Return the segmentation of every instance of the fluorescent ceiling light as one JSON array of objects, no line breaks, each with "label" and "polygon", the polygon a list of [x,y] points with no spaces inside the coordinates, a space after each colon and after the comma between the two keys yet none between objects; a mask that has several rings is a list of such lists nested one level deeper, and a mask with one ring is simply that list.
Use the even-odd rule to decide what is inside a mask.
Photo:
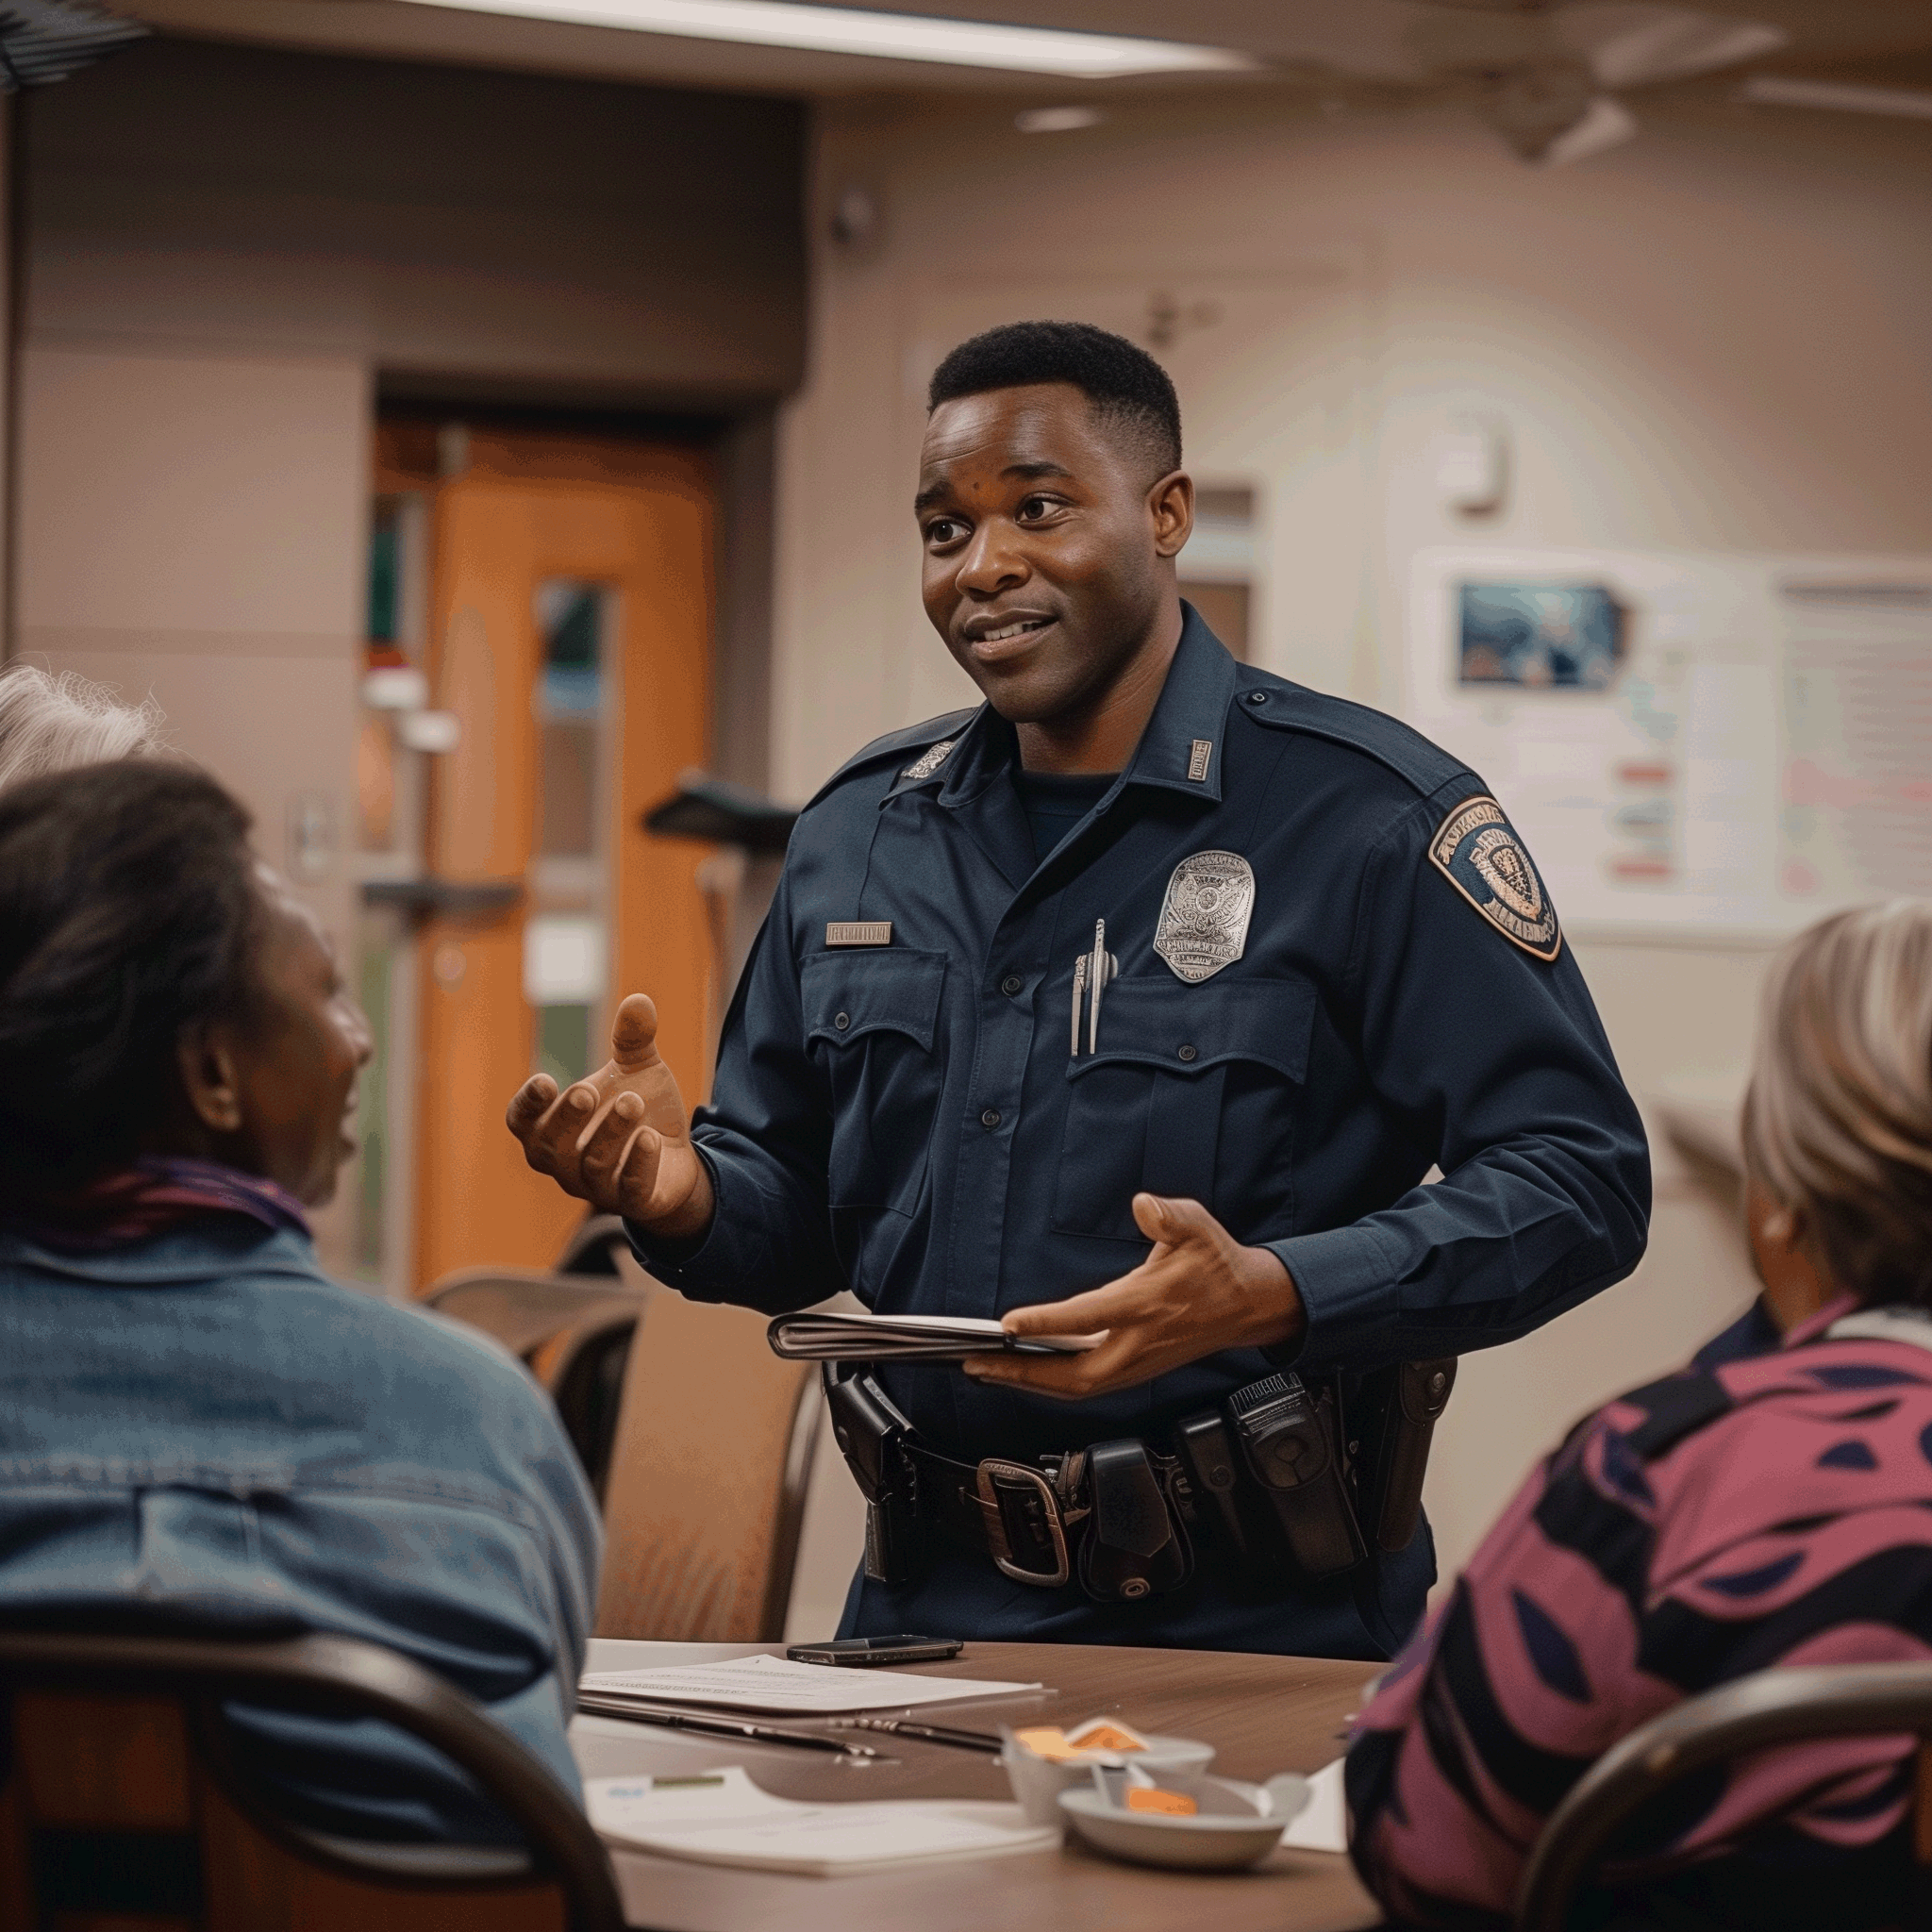
[{"label": "fluorescent ceiling light", "polygon": [[456,6],[471,10],[728,42],[1090,79],[1165,73],[1251,70],[1260,64],[1246,55],[1224,48],[1110,35],[799,4],[787,0],[416,0],[416,4]]},{"label": "fluorescent ceiling light", "polygon": [[1742,98],[1755,103],[1932,120],[1932,92],[1885,89],[1855,84],[1825,82],[1770,75],[1755,75],[1746,80],[1740,91]]}]

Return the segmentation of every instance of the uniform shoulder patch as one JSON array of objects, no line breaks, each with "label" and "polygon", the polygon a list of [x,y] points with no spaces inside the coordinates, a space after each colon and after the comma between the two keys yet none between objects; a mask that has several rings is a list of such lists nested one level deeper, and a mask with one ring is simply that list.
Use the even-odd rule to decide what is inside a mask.
[{"label": "uniform shoulder patch", "polygon": [[1510,941],[1534,957],[1554,963],[1560,952],[1562,941],[1557,916],[1528,852],[1495,799],[1481,794],[1459,803],[1449,813],[1430,841],[1429,858],[1457,891]]}]

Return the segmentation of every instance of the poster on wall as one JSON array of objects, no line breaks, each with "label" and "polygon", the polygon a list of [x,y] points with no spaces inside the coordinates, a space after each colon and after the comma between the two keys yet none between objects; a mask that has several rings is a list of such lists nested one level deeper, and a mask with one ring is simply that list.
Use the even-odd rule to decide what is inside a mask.
[{"label": "poster on wall", "polygon": [[1836,907],[1899,892],[1932,896],[1932,559],[1471,548],[1425,550],[1414,558],[1405,673],[1405,716],[1481,773],[1532,849],[1557,905],[1572,930],[1713,932],[1774,938]]}]

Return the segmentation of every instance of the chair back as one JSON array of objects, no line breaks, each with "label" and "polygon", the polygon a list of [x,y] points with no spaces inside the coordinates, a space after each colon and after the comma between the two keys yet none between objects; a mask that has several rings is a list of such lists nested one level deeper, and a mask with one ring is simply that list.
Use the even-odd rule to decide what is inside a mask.
[{"label": "chair back", "polygon": [[[88,1932],[622,1932],[625,1920],[608,1860],[576,1801],[469,1696],[406,1657],[362,1641],[319,1635],[270,1641],[0,1630],[0,1925]],[[467,1774],[516,1827],[526,1849],[373,1842],[319,1832],[278,1816],[233,1768],[222,1706],[235,1700],[344,1719],[378,1718],[416,1736]]]},{"label": "chair back", "polygon": [[477,1267],[455,1271],[431,1285],[421,1296],[424,1305],[482,1329],[525,1360],[550,1339],[580,1324],[614,1312],[639,1313],[650,1296],[648,1290],[633,1288],[610,1276],[568,1274],[506,1268]]},{"label": "chair back", "polygon": [[618,1277],[614,1264],[609,1274],[567,1274],[508,1269],[475,1268],[452,1272],[424,1292],[424,1304],[489,1333],[520,1357],[553,1399],[595,1493],[603,1498],[617,1420],[619,1395],[631,1342],[647,1306],[659,1291]]},{"label": "chair back", "polygon": [[551,1396],[600,1504],[604,1501],[630,1351],[643,1323],[641,1312],[608,1310],[581,1321],[541,1345],[528,1359],[532,1373]]},{"label": "chair back", "polygon": [[697,1304],[667,1291],[653,1297],[647,1324],[630,1356],[606,1491],[606,1554],[597,1628],[602,1636],[691,1641],[776,1641],[782,1636],[822,1402],[808,1365],[779,1361],[766,1342],[766,1318],[740,1308]]},{"label": "chair back", "polygon": [[1580,1892],[1635,1813],[1678,1783],[1710,1766],[1751,1752],[1831,1738],[1916,1734],[1921,1740],[1916,1762],[1913,1845],[1922,1874],[1932,1868],[1932,1663],[1883,1663],[1772,1669],[1747,1675],[1677,1706],[1625,1736],[1581,1776],[1551,1816],[1530,1854],[1519,1888],[1515,1918],[1517,1932],[1563,1932]]},{"label": "chair back", "polygon": [[615,1215],[589,1214],[572,1233],[554,1266],[554,1273],[566,1275],[629,1278],[632,1274],[641,1272],[622,1219]]}]

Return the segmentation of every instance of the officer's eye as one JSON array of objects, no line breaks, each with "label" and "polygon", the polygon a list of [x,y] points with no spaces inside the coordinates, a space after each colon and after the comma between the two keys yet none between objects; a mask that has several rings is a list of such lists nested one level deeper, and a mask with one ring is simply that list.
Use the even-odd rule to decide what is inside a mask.
[{"label": "officer's eye", "polygon": [[957,520],[949,518],[936,518],[926,525],[925,537],[929,544],[942,546],[955,541],[964,533],[964,525]]},{"label": "officer's eye", "polygon": [[1057,500],[1043,495],[1032,495],[1023,500],[1018,510],[1018,520],[1022,522],[1033,522],[1041,520],[1057,507]]}]

